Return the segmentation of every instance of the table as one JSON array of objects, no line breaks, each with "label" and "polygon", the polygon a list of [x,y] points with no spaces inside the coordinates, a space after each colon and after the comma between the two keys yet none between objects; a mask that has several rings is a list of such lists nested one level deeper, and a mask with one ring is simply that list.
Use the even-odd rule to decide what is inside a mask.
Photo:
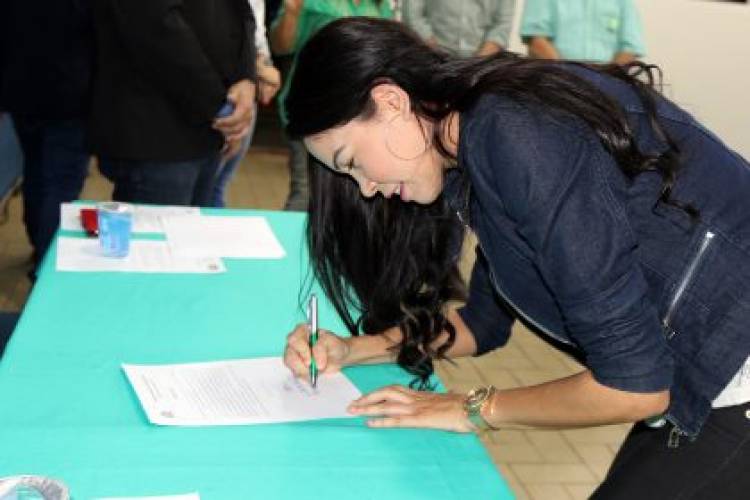
[{"label": "table", "polygon": [[[149,424],[119,365],[123,362],[160,364],[281,355],[286,334],[305,317],[299,305],[299,289],[307,271],[307,252],[302,242],[303,214],[247,211],[222,211],[226,214],[266,216],[288,254],[284,260],[227,260],[227,273],[215,275],[124,274],[112,273],[65,273],[55,271],[55,245],[51,249],[0,366],[0,475],[39,474],[63,479],[75,500],[112,496],[161,495],[198,491],[204,500],[251,499],[481,499],[514,497],[475,436],[424,430],[380,430],[366,428],[360,418],[273,425],[193,428],[160,427]],[[406,383],[411,377],[394,365],[351,367],[345,372],[363,392],[394,382]],[[327,300],[321,300],[321,325],[342,333],[344,329]]]}]

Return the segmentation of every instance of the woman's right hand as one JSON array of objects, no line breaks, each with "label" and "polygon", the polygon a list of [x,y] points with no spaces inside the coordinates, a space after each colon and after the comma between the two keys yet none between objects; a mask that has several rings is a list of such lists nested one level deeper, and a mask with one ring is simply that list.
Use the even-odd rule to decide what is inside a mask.
[{"label": "woman's right hand", "polygon": [[[312,350],[318,369],[320,373],[329,373],[338,372],[346,364],[346,360],[350,353],[351,349],[348,339],[340,337],[326,330],[320,329],[317,343]],[[284,353],[284,363],[293,373],[296,377],[305,379],[309,381],[309,368],[311,360],[311,351],[309,345],[309,326],[305,323],[298,325],[287,337],[287,342]]]}]

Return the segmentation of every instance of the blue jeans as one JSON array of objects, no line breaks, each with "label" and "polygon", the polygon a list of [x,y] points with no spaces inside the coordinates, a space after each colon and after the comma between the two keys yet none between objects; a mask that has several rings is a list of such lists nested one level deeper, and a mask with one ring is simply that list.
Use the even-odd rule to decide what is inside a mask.
[{"label": "blue jeans", "polygon": [[257,113],[258,109],[256,104],[254,110],[249,132],[242,144],[241,148],[237,155],[229,159],[219,167],[211,199],[210,206],[221,208],[225,207],[226,203],[226,189],[241,161],[245,156],[251,144],[257,122]]},{"label": "blue jeans", "polygon": [[82,189],[88,170],[89,155],[86,145],[86,131],[85,122],[79,119],[59,120],[49,120],[15,114],[13,118],[16,130],[24,157],[23,180],[22,188],[24,211],[23,217],[29,239],[33,247],[33,262],[36,269],[44,256],[60,223],[60,204],[77,199]]},{"label": "blue jeans", "polygon": [[99,168],[103,175],[114,183],[112,199],[117,201],[163,205],[209,206],[221,155],[217,152],[205,157],[192,160],[171,162],[100,159]]}]

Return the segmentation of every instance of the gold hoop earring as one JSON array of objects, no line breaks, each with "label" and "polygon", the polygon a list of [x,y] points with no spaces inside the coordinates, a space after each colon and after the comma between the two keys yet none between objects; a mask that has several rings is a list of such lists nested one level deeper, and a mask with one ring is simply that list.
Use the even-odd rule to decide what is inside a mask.
[{"label": "gold hoop earring", "polygon": [[431,141],[426,138],[423,129],[420,125],[420,130],[425,143],[423,150],[412,157],[405,157],[398,154],[392,146],[390,142],[391,128],[393,123],[400,115],[397,114],[392,118],[388,122],[386,128],[385,141],[386,149],[394,156],[399,159],[403,161],[411,161],[417,159],[428,151],[431,145]]}]

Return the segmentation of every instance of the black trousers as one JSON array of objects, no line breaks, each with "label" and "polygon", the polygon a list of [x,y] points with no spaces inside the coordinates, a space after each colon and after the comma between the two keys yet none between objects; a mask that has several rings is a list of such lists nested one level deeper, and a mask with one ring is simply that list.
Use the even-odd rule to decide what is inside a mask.
[{"label": "black trousers", "polygon": [[618,452],[605,480],[590,498],[598,500],[620,499],[657,500],[750,500],[750,402],[742,405],[713,410],[697,439],[692,441],[683,436],[677,448],[667,447],[671,425],[654,430],[642,423],[636,424]]},{"label": "black trousers", "polygon": [[48,248],[60,223],[60,204],[78,199],[88,172],[89,155],[86,144],[86,128],[84,119],[70,119],[52,120],[22,115],[14,114],[13,119],[24,157],[23,182],[22,186],[24,211],[23,217],[29,239],[33,247],[34,270],[29,274],[32,279]]},{"label": "black trousers", "polygon": [[220,154],[218,151],[205,157],[192,160],[167,162],[119,160],[100,158],[99,171],[115,184],[111,199],[124,202],[207,207],[211,205],[213,193],[220,162]]}]

